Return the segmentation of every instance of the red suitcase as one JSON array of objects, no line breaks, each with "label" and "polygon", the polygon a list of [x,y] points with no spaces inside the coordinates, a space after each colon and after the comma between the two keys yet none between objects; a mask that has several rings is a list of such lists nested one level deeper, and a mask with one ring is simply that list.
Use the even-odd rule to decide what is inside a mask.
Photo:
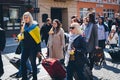
[{"label": "red suitcase", "polygon": [[51,77],[52,78],[57,78],[62,79],[66,77],[66,72],[64,68],[60,62],[56,59],[52,58],[46,58],[48,59],[43,59],[42,62],[42,66],[44,67]]}]

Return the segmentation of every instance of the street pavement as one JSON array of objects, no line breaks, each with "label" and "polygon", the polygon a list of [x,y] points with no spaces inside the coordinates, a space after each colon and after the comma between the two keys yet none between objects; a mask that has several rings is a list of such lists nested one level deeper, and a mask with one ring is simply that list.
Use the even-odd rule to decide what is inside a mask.
[{"label": "street pavement", "polygon": [[[104,66],[98,67],[99,66],[94,66],[93,72],[94,80],[120,80],[120,62],[112,62],[112,60],[110,56],[107,52],[105,52],[106,64],[102,65]],[[17,78],[13,78],[9,76],[17,72],[19,70],[17,69],[11,64],[10,65],[8,58],[7,60],[8,56],[10,59],[14,57],[20,57],[20,55],[15,55],[15,53],[14,53],[16,48],[18,44],[19,43],[15,42],[14,38],[7,38],[6,48],[5,49],[2,55],[4,66],[5,73],[4,74],[1,78],[3,80],[20,80],[20,77],[19,79]],[[37,67],[38,68],[38,72],[37,77],[38,75],[38,80],[52,80],[49,75],[46,71],[42,66],[40,63]],[[42,52],[45,56],[46,55],[45,52],[46,54],[47,50],[44,43],[42,43]],[[38,65],[38,62],[36,59],[37,63]],[[32,79],[31,77],[30,80]]]},{"label": "street pavement", "polygon": [[[13,59],[11,58],[16,57],[20,58],[20,55],[16,55],[15,52],[16,49],[18,44],[20,44],[13,39],[15,38],[7,38],[6,41],[7,39],[6,46],[6,47],[2,55],[3,62],[4,66],[4,72],[5,72],[3,76],[0,78],[3,80],[19,80],[22,78],[17,78],[11,77],[9,76],[15,73],[18,72],[18,69],[13,66],[9,61],[9,59]],[[42,66],[42,65],[38,63],[38,57],[36,61],[37,62],[38,74],[37,73],[38,79],[39,80],[52,80],[49,75],[46,71]],[[45,47],[45,45],[46,44],[42,43],[42,52],[44,55],[45,56],[47,55],[45,54],[47,50]],[[32,80],[32,78],[33,77],[29,76],[30,80]]]}]

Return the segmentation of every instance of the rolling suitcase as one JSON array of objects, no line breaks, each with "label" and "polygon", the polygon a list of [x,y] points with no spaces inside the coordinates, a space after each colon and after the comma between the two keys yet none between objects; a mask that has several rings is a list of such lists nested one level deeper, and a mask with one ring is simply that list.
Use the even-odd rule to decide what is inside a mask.
[{"label": "rolling suitcase", "polygon": [[51,58],[46,58],[48,59],[43,59],[42,61],[42,65],[49,74],[51,77],[52,78],[54,78],[57,79],[55,78],[60,79],[64,79],[66,76],[66,72],[62,65],[57,59]]}]

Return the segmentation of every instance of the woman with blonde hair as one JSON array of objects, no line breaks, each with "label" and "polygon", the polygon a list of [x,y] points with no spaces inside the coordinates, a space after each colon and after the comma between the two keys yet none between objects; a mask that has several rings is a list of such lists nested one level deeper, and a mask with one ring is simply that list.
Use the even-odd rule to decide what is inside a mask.
[{"label": "woman with blonde hair", "polygon": [[37,70],[36,61],[36,57],[38,53],[41,53],[41,45],[40,47],[41,40],[40,33],[40,29],[38,25],[39,24],[36,24],[33,20],[33,18],[30,12],[25,12],[23,15],[23,19],[25,26],[24,24],[23,36],[24,34],[23,45],[24,46],[23,49],[21,59],[21,64],[22,76],[22,80],[28,80],[27,76],[27,72],[26,63],[29,57],[32,66],[33,74],[32,72],[33,78],[33,80],[37,80]]},{"label": "woman with blonde hair", "polygon": [[86,49],[86,42],[82,36],[81,37],[81,32],[79,28],[79,24],[77,23],[72,23],[70,27],[69,28],[70,33],[69,34],[69,42],[67,52],[65,56],[65,63],[64,61],[66,68],[67,66],[67,80],[73,80],[74,71],[75,73],[76,71],[78,78],[78,80],[86,80],[84,73],[83,75],[84,70],[83,70],[85,62],[86,63],[85,59]]}]

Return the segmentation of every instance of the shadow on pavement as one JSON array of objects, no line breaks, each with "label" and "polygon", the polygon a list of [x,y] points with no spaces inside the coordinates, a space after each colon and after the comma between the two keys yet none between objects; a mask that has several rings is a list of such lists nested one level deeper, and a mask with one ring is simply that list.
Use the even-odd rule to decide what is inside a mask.
[{"label": "shadow on pavement", "polygon": [[[94,66],[94,69],[99,70],[102,68],[107,69],[109,71],[113,71],[115,73],[120,73],[120,71],[118,67],[120,63],[120,62],[115,61],[113,62],[114,61],[110,58],[106,58],[105,61],[106,59],[106,63],[101,66]],[[111,63],[112,63],[112,65],[108,64]],[[97,80],[99,79],[94,79]]]},{"label": "shadow on pavement", "polygon": [[120,70],[114,67],[106,65],[106,66],[103,67],[106,68],[108,70],[110,70],[114,72],[115,73],[120,73]]}]

